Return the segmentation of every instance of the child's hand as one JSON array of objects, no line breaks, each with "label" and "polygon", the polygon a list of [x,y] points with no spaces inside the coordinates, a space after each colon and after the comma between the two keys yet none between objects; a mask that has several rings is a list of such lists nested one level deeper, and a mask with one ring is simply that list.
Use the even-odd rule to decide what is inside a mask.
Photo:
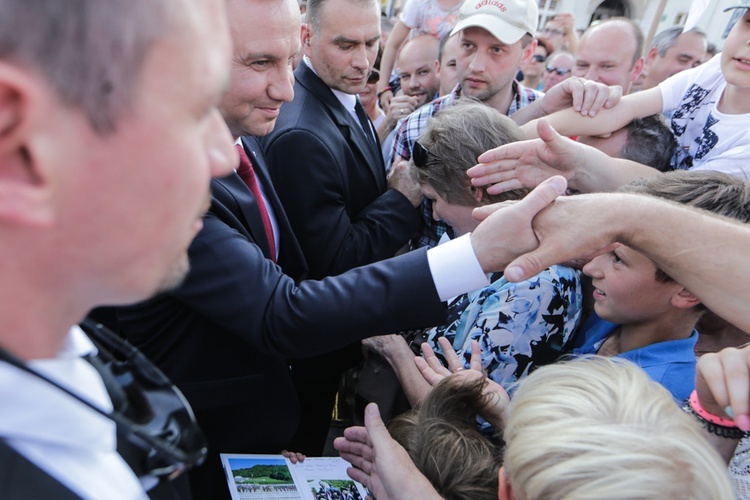
[{"label": "child's hand", "polygon": [[291,452],[286,450],[282,450],[281,453],[285,458],[289,459],[292,463],[293,464],[300,462],[300,463],[304,461],[306,457],[304,454],[296,452]]},{"label": "child's hand", "polygon": [[447,376],[462,378],[469,381],[482,377],[485,381],[483,393],[486,397],[486,404],[482,411],[482,415],[495,429],[500,430],[504,427],[505,411],[510,399],[503,387],[487,377],[484,372],[481,365],[481,349],[477,340],[471,340],[471,353],[469,369],[465,369],[464,364],[458,356],[449,341],[442,336],[438,340],[448,363],[450,369],[444,368],[428,343],[421,344],[424,359],[416,357],[415,362],[425,380],[433,386]]},{"label": "child's hand", "polygon": [[696,366],[696,389],[701,406],[710,414],[726,418],[732,418],[739,428],[744,431],[750,430],[750,346],[741,349],[727,348],[715,353],[709,353],[701,356]]}]

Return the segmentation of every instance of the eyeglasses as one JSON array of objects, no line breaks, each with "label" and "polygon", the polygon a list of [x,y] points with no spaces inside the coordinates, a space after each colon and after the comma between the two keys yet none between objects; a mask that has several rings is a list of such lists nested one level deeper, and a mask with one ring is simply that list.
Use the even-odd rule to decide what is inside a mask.
[{"label": "eyeglasses", "polygon": [[370,73],[368,77],[367,83],[370,84],[378,83],[380,75],[378,70],[377,69],[373,69]]},{"label": "eyeglasses", "polygon": [[419,141],[415,141],[413,148],[412,155],[412,159],[415,166],[420,169],[423,169],[427,167],[431,154]]},{"label": "eyeglasses", "polygon": [[563,36],[565,32],[556,29],[548,28],[544,28],[541,33],[548,36]]},{"label": "eyeglasses", "polygon": [[546,61],[547,57],[539,54],[535,54],[532,58],[532,61],[539,63],[542,63]]},{"label": "eyeglasses", "polygon": [[559,68],[551,66],[546,67],[546,69],[548,73],[554,72],[559,76],[564,76],[568,74],[572,71],[570,68]]}]

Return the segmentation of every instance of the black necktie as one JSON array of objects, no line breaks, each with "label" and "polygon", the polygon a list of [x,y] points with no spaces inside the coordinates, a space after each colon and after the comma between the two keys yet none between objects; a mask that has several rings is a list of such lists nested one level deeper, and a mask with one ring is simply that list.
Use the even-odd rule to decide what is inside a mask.
[{"label": "black necktie", "polygon": [[370,120],[365,111],[358,97],[356,100],[355,108],[354,109],[363,131],[368,140],[371,145],[375,145],[375,142]]}]

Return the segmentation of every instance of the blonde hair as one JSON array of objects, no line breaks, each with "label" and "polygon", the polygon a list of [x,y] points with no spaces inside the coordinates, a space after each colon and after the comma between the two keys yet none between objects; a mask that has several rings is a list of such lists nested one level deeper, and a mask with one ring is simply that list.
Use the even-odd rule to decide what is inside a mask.
[{"label": "blonde hair", "polygon": [[680,410],[666,389],[649,379],[645,372],[625,360],[613,358],[590,357],[540,368],[519,385],[510,406],[510,413],[504,433],[506,443],[505,474],[517,499],[682,498],[713,499],[734,498],[725,465],[706,439],[696,422]]}]

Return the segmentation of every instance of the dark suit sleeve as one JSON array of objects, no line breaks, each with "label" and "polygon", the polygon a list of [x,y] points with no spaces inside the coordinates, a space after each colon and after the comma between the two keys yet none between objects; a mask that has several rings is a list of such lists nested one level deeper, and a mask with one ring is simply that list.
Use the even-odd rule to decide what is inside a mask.
[{"label": "dark suit sleeve", "polygon": [[428,266],[426,252],[416,252],[319,281],[304,281],[298,285],[270,260],[264,258],[258,247],[210,212],[204,220],[204,227],[190,247],[191,271],[185,283],[174,293],[174,297],[199,315],[248,343],[255,349],[288,357],[304,357],[324,353],[369,336],[438,324],[445,320],[444,306],[439,300]]},{"label": "dark suit sleeve", "polygon": [[361,265],[379,261],[394,255],[422,225],[419,214],[406,197],[396,190],[389,189],[384,193],[377,191],[372,170],[355,155],[345,141],[338,138],[327,143],[311,132],[301,129],[292,129],[276,137],[265,150],[275,188],[282,202],[308,262],[311,277],[335,275]]}]

